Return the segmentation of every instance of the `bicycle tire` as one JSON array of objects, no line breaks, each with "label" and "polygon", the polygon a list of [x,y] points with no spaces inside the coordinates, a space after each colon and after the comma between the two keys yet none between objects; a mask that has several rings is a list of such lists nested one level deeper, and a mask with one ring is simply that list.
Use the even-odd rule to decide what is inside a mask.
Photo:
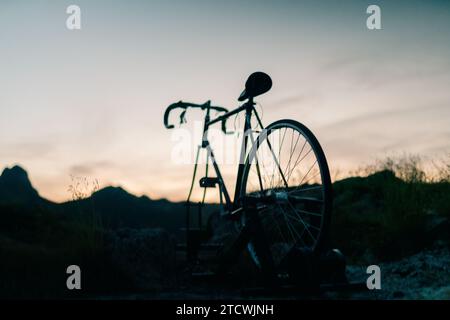
[{"label": "bicycle tire", "polygon": [[[259,134],[248,155],[245,164],[242,177],[240,198],[242,203],[249,193],[249,178],[252,168],[256,166],[255,159],[258,163],[258,150],[263,146],[265,141],[268,146],[270,146],[270,135],[279,130],[285,129],[285,135],[288,129],[299,133],[299,136],[303,136],[306,142],[310,145],[317,162],[320,173],[322,198],[320,227],[317,233],[317,240],[307,248],[315,253],[319,252],[327,245],[332,206],[332,188],[329,170],[326,158],[322,148],[313,133],[304,125],[294,120],[286,119],[274,122],[267,127],[265,134]],[[259,260],[254,249],[254,244],[250,241],[247,248],[253,261],[257,266],[261,267]],[[286,193],[300,192],[307,189],[299,189],[298,185],[292,192],[290,189],[290,185],[285,185]],[[238,223],[242,225],[248,222],[244,209],[241,219]],[[266,192],[261,184],[261,179],[258,180],[261,188],[261,192]],[[278,168],[282,167],[281,160],[281,152],[280,156]],[[278,265],[283,258],[277,259]],[[281,190],[278,186],[275,190]],[[303,227],[307,229],[305,222]],[[279,176],[284,176],[281,172]],[[300,245],[295,242],[295,246]],[[288,176],[291,177],[292,171]],[[295,207],[293,209],[295,213]]]}]

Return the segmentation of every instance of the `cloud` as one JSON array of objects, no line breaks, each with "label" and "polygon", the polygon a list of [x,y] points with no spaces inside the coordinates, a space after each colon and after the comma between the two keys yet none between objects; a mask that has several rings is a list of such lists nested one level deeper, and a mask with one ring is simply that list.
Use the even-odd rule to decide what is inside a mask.
[{"label": "cloud", "polygon": [[384,86],[405,84],[419,80],[421,81],[428,78],[443,77],[450,77],[450,63],[447,57],[443,57],[435,56],[427,59],[425,64],[421,56],[405,56],[395,52],[391,57],[386,53],[377,53],[376,56],[367,55],[361,56],[350,55],[337,57],[323,63],[318,72],[323,77],[330,77],[336,76],[340,83],[343,79],[352,83],[350,84],[366,88],[378,88]]},{"label": "cloud", "polygon": [[14,158],[15,160],[24,159],[28,159],[41,158],[46,156],[52,152],[56,149],[55,145],[49,142],[33,142],[29,142],[9,143],[2,145],[0,143],[0,158]]},{"label": "cloud", "polygon": [[348,55],[337,57],[334,58],[329,60],[322,64],[320,68],[321,71],[324,72],[336,71],[346,69],[353,68],[359,64],[361,64],[363,61],[361,56],[352,55],[348,54]]},{"label": "cloud", "polygon": [[309,99],[308,98],[307,96],[303,94],[298,94],[300,95],[295,95],[284,97],[275,101],[274,104],[277,105],[277,109],[278,108],[291,105],[294,104],[300,103],[305,101]]},{"label": "cloud", "polygon": [[406,119],[410,118],[412,116],[418,116],[418,114],[428,113],[431,111],[435,112],[438,111],[450,111],[450,105],[436,105],[434,106],[419,106],[407,108],[397,109],[393,109],[389,111],[385,111],[368,113],[355,117],[342,120],[332,123],[323,127],[322,130],[334,130],[346,128],[358,125],[367,125],[367,122],[377,122],[396,117],[400,117],[408,123]]},{"label": "cloud", "polygon": [[422,155],[433,156],[441,155],[450,152],[450,105],[444,105],[427,106],[423,105],[410,108],[404,108],[397,110],[373,112],[335,122],[320,129],[320,142],[324,147],[332,167],[337,165],[350,167],[373,160],[377,156],[382,156],[394,152],[403,152]]},{"label": "cloud", "polygon": [[70,166],[68,170],[70,175],[81,176],[92,176],[98,169],[102,169],[115,167],[115,166],[112,162],[104,160],[105,161],[98,161],[85,163],[81,164],[77,164]]}]

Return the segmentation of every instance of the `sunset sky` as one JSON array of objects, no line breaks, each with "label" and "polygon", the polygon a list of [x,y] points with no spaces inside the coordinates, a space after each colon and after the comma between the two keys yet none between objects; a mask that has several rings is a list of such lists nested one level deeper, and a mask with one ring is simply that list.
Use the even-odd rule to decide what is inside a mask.
[{"label": "sunset sky", "polygon": [[[111,0],[46,1],[42,0],[0,0],[0,169],[17,163],[26,169],[33,184],[42,196],[54,201],[69,200],[70,175],[97,178],[102,186],[110,185],[121,186],[134,194],[179,201],[186,197],[193,165],[176,163],[170,158],[174,144],[172,132],[163,127],[163,111],[172,102],[183,100],[200,103],[210,99],[215,104],[232,109],[238,105],[237,99],[249,74],[261,70],[273,78],[273,89],[257,99],[263,110],[263,121],[266,125],[280,118],[293,118],[305,124],[316,134],[326,153],[332,172],[347,171],[386,155],[412,153],[431,159],[450,153],[450,1],[250,1],[163,0],[159,1]],[[82,30],[66,29],[66,7],[76,3],[81,9]],[[368,30],[366,9],[372,3],[381,7],[382,30]],[[192,128],[200,113],[187,113],[188,128]],[[225,167],[229,187],[235,165]]]}]

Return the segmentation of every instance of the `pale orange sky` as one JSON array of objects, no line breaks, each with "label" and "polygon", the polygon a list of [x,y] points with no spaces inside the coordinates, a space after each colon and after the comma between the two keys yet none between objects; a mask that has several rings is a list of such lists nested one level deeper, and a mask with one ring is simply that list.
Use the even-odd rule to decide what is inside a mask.
[{"label": "pale orange sky", "polygon": [[[389,154],[416,153],[432,159],[450,151],[450,4],[445,1],[377,1],[382,11],[382,30],[371,31],[366,28],[366,8],[371,3],[363,1],[279,1],[275,2],[253,1],[77,1],[82,11],[82,31],[68,31],[65,26],[66,8],[72,1],[14,1],[0,2],[0,167],[20,164],[29,172],[31,180],[42,196],[58,202],[69,199],[70,174],[97,178],[102,186],[119,184],[134,194],[180,201],[186,197],[193,166],[173,163],[170,159],[173,146],[172,133],[163,127],[162,118],[166,106],[181,99],[199,103],[210,99],[216,104],[232,109],[248,75],[257,69],[271,74],[274,84],[271,91],[257,99],[263,109],[263,121],[266,125],[280,118],[293,118],[305,124],[316,134],[326,153],[332,172],[349,170]],[[225,168],[229,187],[235,166],[229,166]],[[200,114],[188,114],[189,129]]]}]

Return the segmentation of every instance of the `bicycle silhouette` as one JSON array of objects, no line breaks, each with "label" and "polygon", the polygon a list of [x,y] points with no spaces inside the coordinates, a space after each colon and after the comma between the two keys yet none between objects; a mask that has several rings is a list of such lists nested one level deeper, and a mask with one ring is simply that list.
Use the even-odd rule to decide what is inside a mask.
[{"label": "bicycle silhouette", "polygon": [[[190,201],[196,175],[199,152],[202,148],[207,150],[207,164],[212,163],[216,177],[208,177],[208,167],[206,167],[206,177],[200,178],[200,186],[205,189],[218,186],[221,203],[225,218],[232,221],[240,233],[232,245],[219,251],[220,263],[216,274],[225,274],[243,251],[247,250],[254,264],[262,273],[270,284],[282,277],[289,276],[286,265],[286,259],[294,248],[308,250],[313,253],[319,253],[326,245],[331,214],[332,196],[330,174],[324,153],[318,141],[309,129],[297,121],[288,119],[277,121],[264,128],[255,106],[254,98],[270,90],[272,86],[272,80],[266,73],[256,72],[249,76],[244,89],[238,100],[245,103],[231,111],[221,107],[211,105],[210,101],[203,104],[197,104],[180,101],[169,106],[165,111],[164,120],[165,127],[170,129],[175,127],[169,124],[170,111],[182,108],[181,123],[185,122],[184,116],[187,108],[197,108],[205,111],[203,137],[197,153],[193,179],[187,201],[186,233],[187,237],[186,244],[189,258],[194,260],[204,238],[201,228],[201,212],[199,216],[200,229],[190,228]],[[208,130],[210,126],[221,123],[222,132],[227,133],[226,124],[227,118],[245,111],[242,143],[233,199],[226,187],[219,167],[208,139]],[[255,117],[260,130],[253,130],[251,124],[252,117]],[[212,119],[210,115],[211,110],[222,114]],[[203,195],[202,205],[206,199]]]}]

